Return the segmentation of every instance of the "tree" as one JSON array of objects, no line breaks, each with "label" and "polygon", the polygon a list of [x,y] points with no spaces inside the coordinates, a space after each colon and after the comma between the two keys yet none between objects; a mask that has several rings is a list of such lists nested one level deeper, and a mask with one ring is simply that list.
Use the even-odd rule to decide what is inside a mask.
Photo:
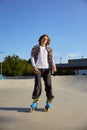
[{"label": "tree", "polygon": [[4,58],[3,67],[3,75],[8,76],[18,76],[31,75],[32,73],[32,67],[31,63],[30,63],[26,60],[19,58],[19,56],[15,55],[11,56],[7,56]]}]

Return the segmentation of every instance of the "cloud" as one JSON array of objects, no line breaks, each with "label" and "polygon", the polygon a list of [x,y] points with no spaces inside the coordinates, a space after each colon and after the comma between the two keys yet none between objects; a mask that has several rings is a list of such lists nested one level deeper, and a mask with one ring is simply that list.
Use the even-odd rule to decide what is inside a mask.
[{"label": "cloud", "polygon": [[62,63],[67,63],[69,59],[78,59],[82,56],[78,53],[76,52],[71,52],[67,54],[62,58]]},{"label": "cloud", "polygon": [[79,56],[80,55],[76,52],[69,52],[71,53],[67,54],[67,58],[72,59],[78,58]]},{"label": "cloud", "polygon": [[59,53],[55,51],[54,50],[53,56],[56,64],[58,61],[59,57]]},{"label": "cloud", "polygon": [[61,63],[68,63],[68,60],[71,59],[79,59],[83,57],[84,58],[82,54],[81,53],[73,52],[68,52],[70,53],[63,55],[65,54],[61,54],[55,51],[54,50],[54,55],[53,55],[55,62],[56,63],[60,63],[60,61],[61,59]]},{"label": "cloud", "polygon": [[55,51],[53,55],[55,56],[53,57],[59,57],[59,56],[58,52]]},{"label": "cloud", "polygon": [[68,59],[74,59],[79,58],[79,54],[76,52],[71,52],[67,54],[64,56],[55,51],[53,57],[54,55],[54,59],[56,63],[60,63],[60,59],[62,63],[67,63],[68,61]]}]

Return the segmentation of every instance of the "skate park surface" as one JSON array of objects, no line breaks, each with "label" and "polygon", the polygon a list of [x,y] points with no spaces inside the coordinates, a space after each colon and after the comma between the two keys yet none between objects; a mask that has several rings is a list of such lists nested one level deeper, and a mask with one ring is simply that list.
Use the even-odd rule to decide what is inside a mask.
[{"label": "skate park surface", "polygon": [[46,96],[44,88],[44,83],[42,79],[42,85],[43,87],[41,96],[39,100],[39,105],[37,109],[37,111],[30,112],[30,106],[32,102],[32,94],[34,83],[34,77],[32,77],[28,79],[14,79],[0,80],[0,130],[87,130],[87,76],[52,76],[53,93],[54,93],[55,98],[52,103],[52,108],[47,112],[44,111],[45,104],[46,100]]}]

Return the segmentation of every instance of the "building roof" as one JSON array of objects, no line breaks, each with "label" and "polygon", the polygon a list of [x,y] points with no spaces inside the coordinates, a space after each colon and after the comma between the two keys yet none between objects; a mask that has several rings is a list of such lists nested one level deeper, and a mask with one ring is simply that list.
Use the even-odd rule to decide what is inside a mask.
[{"label": "building roof", "polygon": [[68,60],[68,63],[64,63],[56,64],[57,68],[80,68],[87,69],[87,59],[74,59],[72,60]]},{"label": "building roof", "polygon": [[69,64],[74,63],[87,63],[87,58],[82,59],[84,58],[80,59],[69,59],[68,62]]}]

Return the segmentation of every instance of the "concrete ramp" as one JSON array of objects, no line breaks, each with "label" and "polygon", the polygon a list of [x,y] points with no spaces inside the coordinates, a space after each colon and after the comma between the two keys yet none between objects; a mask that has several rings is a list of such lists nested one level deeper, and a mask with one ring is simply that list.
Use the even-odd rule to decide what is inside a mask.
[{"label": "concrete ramp", "polygon": [[44,83],[42,79],[43,87],[42,94],[40,98],[39,105],[37,111],[30,113],[30,105],[32,102],[32,98],[31,100],[34,82],[34,78],[26,79],[4,80],[0,80],[0,130],[87,130],[87,76],[52,76],[53,94],[54,92],[55,99],[53,100],[52,107],[48,112],[45,112],[44,109],[46,98],[44,88]]}]

